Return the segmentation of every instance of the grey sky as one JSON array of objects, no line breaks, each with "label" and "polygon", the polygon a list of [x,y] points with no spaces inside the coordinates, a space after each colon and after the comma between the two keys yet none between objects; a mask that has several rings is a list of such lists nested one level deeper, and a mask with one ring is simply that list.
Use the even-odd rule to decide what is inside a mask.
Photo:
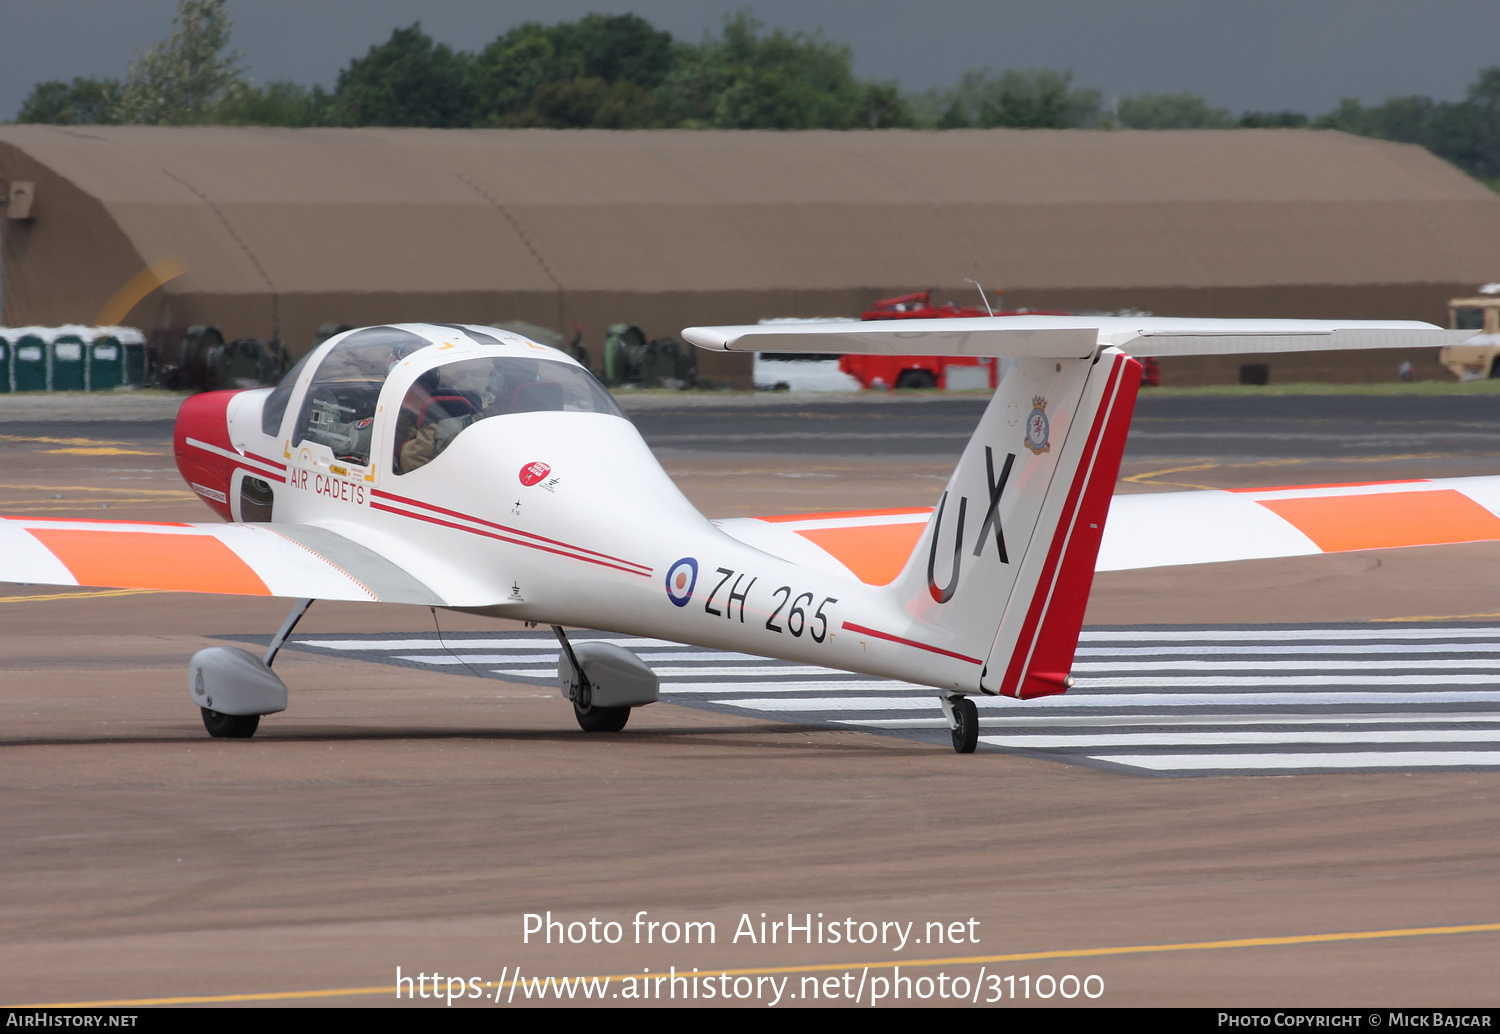
[{"label": "grey sky", "polygon": [[[1371,102],[1412,93],[1457,100],[1482,67],[1500,63],[1500,3],[1490,0],[1137,0],[1130,4],[1101,0],[866,0],[245,0],[229,0],[235,39],[257,81],[282,78],[331,86],[341,65],[417,19],[432,36],[459,49],[476,49],[510,26],[530,19],[550,24],[592,11],[634,12],[681,38],[696,39],[737,8],[747,7],[768,26],[823,33],[852,47],[858,75],[898,81],[908,90],[951,84],[966,67],[1071,69],[1078,85],[1099,88],[1107,97],[1132,93],[1190,91],[1229,109],[1325,111],[1345,95]],[[84,75],[122,76],[134,51],[165,35],[177,0],[0,0],[0,118],[11,118],[35,81]]]}]

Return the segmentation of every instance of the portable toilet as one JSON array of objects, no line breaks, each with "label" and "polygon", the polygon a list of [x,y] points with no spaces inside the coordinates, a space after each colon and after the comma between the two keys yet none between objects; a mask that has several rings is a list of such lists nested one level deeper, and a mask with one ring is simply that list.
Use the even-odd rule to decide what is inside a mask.
[{"label": "portable toilet", "polygon": [[11,355],[12,351],[11,339],[12,335],[8,330],[0,328],[0,393],[8,393],[12,391]]},{"label": "portable toilet", "polygon": [[12,368],[12,379],[13,389],[18,392],[33,391],[44,391],[48,389],[47,340],[35,329],[29,328],[18,334],[13,343]]},{"label": "portable toilet", "polygon": [[146,380],[146,339],[138,329],[123,327],[109,328],[120,344],[122,352],[122,384],[131,387],[144,387]]},{"label": "portable toilet", "polygon": [[53,391],[88,391],[86,348],[82,328],[60,328],[52,338],[49,347],[51,362],[49,389]]},{"label": "portable toilet", "polygon": [[116,335],[106,328],[94,328],[92,339],[87,346],[87,373],[88,391],[109,391],[125,383],[125,349]]}]

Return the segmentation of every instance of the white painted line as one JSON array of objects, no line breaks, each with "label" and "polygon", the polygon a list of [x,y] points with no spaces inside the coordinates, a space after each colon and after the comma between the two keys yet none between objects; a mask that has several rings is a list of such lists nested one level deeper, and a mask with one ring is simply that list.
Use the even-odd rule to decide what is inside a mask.
[{"label": "white painted line", "polygon": [[[345,652],[380,652],[402,650],[431,649],[442,649],[437,641],[433,639],[353,640],[321,640],[294,637],[286,644]],[[498,645],[504,642],[500,640],[452,640],[456,644],[477,648],[481,645],[485,646]]]},{"label": "white painted line", "polygon": [[1460,730],[1400,729],[1351,731],[1325,730],[1246,732],[1196,732],[1184,733],[1150,732],[1047,735],[1039,734],[983,735],[980,741],[996,746],[1024,749],[1093,749],[1111,747],[1266,745],[1303,743],[1339,744],[1402,743],[1500,743],[1500,730]]},{"label": "white painted line", "polygon": [[765,662],[769,659],[760,656],[729,651],[709,651],[691,652],[684,650],[680,652],[670,652],[650,653],[636,651],[642,661],[677,662],[715,661],[719,662],[732,661]]},{"label": "white painted line", "polygon": [[[908,729],[949,728],[946,718],[886,719],[837,719],[831,720],[836,724],[883,729]],[[980,728],[1003,724],[997,720],[980,718]]]},{"label": "white painted line", "polygon": [[[561,650],[554,650],[549,653],[469,653],[462,650],[415,655],[399,655],[393,659],[419,663],[440,664],[453,664],[457,663],[480,664],[508,663],[513,664],[556,664]],[[681,662],[684,666],[680,669],[666,667],[659,669],[663,673],[675,670],[689,671],[698,669],[691,667],[692,662],[741,660],[755,662],[764,660],[753,655],[709,652],[689,653],[643,653],[636,653],[642,661],[665,664]],[[833,669],[809,668],[813,670],[844,674]],[[442,651],[434,645],[433,649]]]},{"label": "white painted line", "polygon": [[1405,659],[1353,660],[1349,659],[1276,661],[1266,660],[1227,661],[1177,660],[1147,661],[1088,661],[1074,664],[1073,673],[1092,672],[1172,671],[1300,671],[1332,669],[1354,671],[1390,671],[1411,669],[1434,670],[1481,670],[1500,676],[1495,659]]},{"label": "white painted line", "polygon": [[[828,711],[941,710],[935,693],[933,696],[917,698],[834,697],[805,698],[725,699],[712,701],[713,703],[761,711],[805,712]],[[826,690],[826,685],[817,687]]]},{"label": "white painted line", "polygon": [[1475,675],[1406,675],[1385,676],[1375,675],[1263,676],[1160,676],[1087,677],[1078,679],[1077,688],[1091,690],[1150,688],[1238,688],[1242,687],[1393,686],[1484,685],[1500,685],[1500,672]]},{"label": "white painted line", "polygon": [[[444,648],[435,635],[419,639],[396,639],[382,640],[293,638],[296,645],[351,652],[367,651],[431,650]],[[443,637],[447,646],[454,649],[525,650],[558,649],[556,638],[476,639]],[[621,638],[569,635],[570,642],[608,642],[632,649],[639,647],[673,647],[682,645],[665,640],[642,638]]]},{"label": "white painted line", "polygon": [[[1366,704],[1383,706],[1500,703],[1500,691],[1444,692],[1421,693],[1379,692],[1240,693],[1212,694],[1140,694],[1060,695],[1028,701],[971,696],[979,708],[994,711],[1043,711],[1058,708],[1099,707],[1103,708],[1253,706],[1344,706]],[[717,700],[713,703],[765,711],[920,710],[939,707],[935,693],[924,697],[814,697]],[[831,687],[827,682],[805,684],[802,689],[827,692]],[[703,687],[703,692],[734,691],[738,686]],[[914,688],[897,684],[892,689],[907,690]]]},{"label": "white painted line", "polygon": [[[736,676],[843,676],[845,672],[816,666],[764,666],[687,667],[679,669],[667,668],[656,668],[656,673],[661,679]],[[824,685],[837,685],[831,682]]]},{"label": "white painted line", "polygon": [[[846,673],[808,666],[785,667],[764,666],[744,667],[705,667],[680,669],[660,668],[654,670],[665,687],[670,682],[673,692],[699,692],[693,686],[681,686],[671,681],[677,679],[697,679],[707,677],[750,676],[790,676],[827,675],[842,676]],[[494,669],[498,674],[534,676],[548,673],[547,669],[539,667],[534,669]],[[835,679],[824,681],[798,683],[803,686],[811,686],[824,690],[855,684]],[[718,684],[700,691],[721,692],[734,689],[733,685]],[[481,663],[509,663],[510,657],[485,657]],[[436,664],[456,664],[460,662],[450,658],[446,660],[423,658],[424,662]],[[895,684],[903,689],[912,688],[905,684]],[[760,690],[760,684],[753,684],[756,691]],[[549,662],[555,666],[556,658]]]},{"label": "white painted line", "polygon": [[1454,639],[1468,638],[1494,640],[1500,639],[1500,627],[1477,628],[1301,629],[1175,630],[1086,630],[1080,634],[1080,642],[1223,642],[1227,643],[1312,640],[1336,641]]},{"label": "white painted line", "polygon": [[506,663],[513,664],[532,664],[555,667],[558,662],[558,652],[548,654],[470,654],[464,653],[448,654],[398,655],[391,659],[433,665],[446,666]]},{"label": "white painted line", "polygon": [[[698,684],[690,683],[663,683],[661,689],[664,694],[714,694],[748,692],[761,693],[827,693],[831,691],[852,692],[920,692],[924,688],[896,681],[851,678],[844,681],[827,680],[811,681],[744,682],[740,683],[712,682]],[[927,699],[937,706],[935,693]]]},{"label": "white painted line", "polygon": [[1159,656],[1247,656],[1325,655],[1334,656],[1347,654],[1362,656],[1390,654],[1400,656],[1416,656],[1444,653],[1500,653],[1500,642],[1471,642],[1467,643],[1387,644],[1362,643],[1357,645],[1336,645],[1332,644],[1304,645],[1285,643],[1272,646],[1248,646],[1234,645],[1123,647],[1080,647],[1075,654],[1079,657],[1104,657],[1125,658]]},{"label": "white painted line", "polygon": [[[1500,713],[1474,714],[1414,714],[1410,713],[1301,715],[1268,713],[1260,715],[1187,715],[1130,713],[1123,715],[1071,715],[1025,716],[1015,715],[985,716],[980,719],[981,728],[997,729],[1073,727],[1131,729],[1155,726],[1283,726],[1377,724],[1392,725],[1449,724],[1500,724]],[[836,719],[839,724],[895,729],[908,728],[948,727],[945,718],[904,718],[900,719]]]},{"label": "white painted line", "polygon": [[1500,751],[1455,751],[1449,752],[1407,751],[1371,752],[1330,753],[1181,754],[1177,755],[1097,755],[1093,760],[1158,771],[1193,771],[1238,770],[1396,768],[1427,767],[1467,767],[1500,765]]}]

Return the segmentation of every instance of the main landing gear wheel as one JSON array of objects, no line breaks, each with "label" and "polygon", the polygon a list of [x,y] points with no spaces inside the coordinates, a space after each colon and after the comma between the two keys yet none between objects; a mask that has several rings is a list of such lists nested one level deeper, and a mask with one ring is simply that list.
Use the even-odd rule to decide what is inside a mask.
[{"label": "main landing gear wheel", "polygon": [[201,708],[204,725],[211,736],[217,738],[251,738],[257,729],[260,715],[228,715],[206,708]]},{"label": "main landing gear wheel", "polygon": [[581,729],[586,732],[617,732],[623,730],[630,715],[631,708],[627,706],[621,707],[592,707],[586,710],[581,709],[575,702],[574,706],[575,716]]},{"label": "main landing gear wheel", "polygon": [[974,753],[977,747],[979,726],[976,705],[969,697],[961,697],[951,703],[955,723],[951,731],[953,746],[956,752],[963,754]]}]

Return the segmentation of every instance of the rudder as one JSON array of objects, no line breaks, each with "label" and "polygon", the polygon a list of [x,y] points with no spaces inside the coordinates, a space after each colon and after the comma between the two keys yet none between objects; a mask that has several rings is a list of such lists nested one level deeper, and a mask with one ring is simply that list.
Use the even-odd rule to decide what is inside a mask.
[{"label": "rudder", "polygon": [[1140,364],[1112,347],[1085,359],[1027,358],[1012,360],[900,577],[891,586],[922,640],[957,654],[985,659],[975,691],[1022,697],[1040,696],[1065,690],[1091,584],[1094,564],[1139,384]]},{"label": "rudder", "polygon": [[[1071,685],[1071,670],[1090,592],[1095,565],[1140,383],[1140,363],[1110,348],[1101,355],[1086,384],[1078,412],[1092,414],[1087,424],[1076,422],[1067,444],[1072,462],[1055,477],[987,659],[982,678],[983,691],[1025,699],[1061,693]],[[1075,437],[1086,428],[1087,432],[1074,453]]]}]

